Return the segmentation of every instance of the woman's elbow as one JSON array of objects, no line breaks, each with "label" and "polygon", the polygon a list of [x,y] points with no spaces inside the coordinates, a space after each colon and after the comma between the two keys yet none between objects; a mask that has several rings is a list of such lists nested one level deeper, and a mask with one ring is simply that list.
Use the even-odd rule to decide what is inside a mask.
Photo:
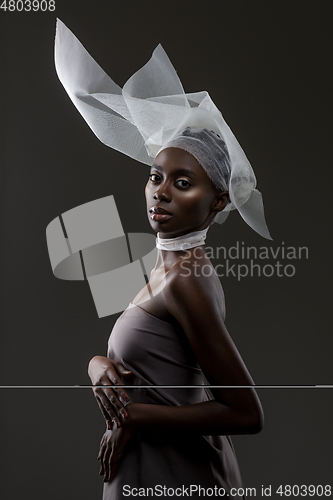
[{"label": "woman's elbow", "polygon": [[262,431],[264,426],[264,414],[262,408],[258,408],[257,411],[251,412],[251,413],[246,420],[247,420],[247,426],[246,424],[247,433],[252,434],[256,434]]}]

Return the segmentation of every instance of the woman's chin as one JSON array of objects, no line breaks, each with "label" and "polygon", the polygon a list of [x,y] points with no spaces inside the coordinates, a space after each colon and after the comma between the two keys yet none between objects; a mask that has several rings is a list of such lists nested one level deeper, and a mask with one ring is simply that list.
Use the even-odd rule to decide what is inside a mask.
[{"label": "woman's chin", "polygon": [[175,224],[175,220],[171,215],[171,217],[160,219],[162,218],[151,217],[151,214],[148,214],[150,226],[156,233],[160,233],[160,237],[163,239],[171,238],[175,238],[189,233],[195,231],[199,230],[197,226],[184,227],[184,223],[180,226],[180,224]]}]

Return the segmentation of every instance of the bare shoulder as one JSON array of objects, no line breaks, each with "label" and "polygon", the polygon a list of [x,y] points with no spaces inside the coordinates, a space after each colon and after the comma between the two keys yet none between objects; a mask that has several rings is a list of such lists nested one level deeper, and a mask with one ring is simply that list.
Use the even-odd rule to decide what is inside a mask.
[{"label": "bare shoulder", "polygon": [[201,258],[190,254],[172,267],[167,276],[166,285],[163,291],[166,306],[169,312],[178,319],[179,314],[190,314],[195,316],[204,312],[221,314],[224,310],[224,293],[219,279],[210,260],[205,256]]}]

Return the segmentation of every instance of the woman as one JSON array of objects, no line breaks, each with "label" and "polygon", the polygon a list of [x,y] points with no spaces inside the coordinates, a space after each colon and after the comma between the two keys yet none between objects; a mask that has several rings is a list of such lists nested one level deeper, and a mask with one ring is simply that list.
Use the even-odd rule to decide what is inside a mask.
[{"label": "woman", "polygon": [[[185,94],[179,79],[162,47],[158,46],[149,62],[129,79],[122,90],[104,73],[69,30],[58,20],[56,43],[56,66],[59,78],[76,106],[94,132],[103,143],[151,166],[151,170],[146,189],[147,212],[152,229],[157,232],[158,259],[147,284],[116,322],[109,340],[108,357],[96,356],[89,362],[89,373],[94,389],[95,395],[108,427],[102,439],[100,449],[101,473],[104,477],[104,500],[132,496],[165,496],[169,487],[178,496],[203,496],[202,487],[211,496],[231,495],[235,498],[243,498],[242,482],[229,434],[259,433],[263,424],[262,408],[253,386],[253,381],[225,327],[225,307],[223,290],[204,249],[205,236],[210,225],[215,221],[224,222],[229,212],[236,209],[247,223],[262,236],[271,239],[265,222],[261,193],[255,189],[256,181],[253,170],[239,144],[207,93]],[[128,390],[103,386],[122,385],[134,385]],[[210,393],[204,386],[207,382],[214,387]],[[233,389],[229,386],[248,386]]]},{"label": "woman", "polygon": [[[157,478],[163,473],[163,485],[174,488],[196,484],[206,488],[223,487],[226,492],[242,486],[236,461],[228,435],[260,432],[263,422],[263,414],[259,400],[253,388],[237,389],[220,388],[212,390],[213,398],[203,389],[134,390],[126,392],[99,387],[94,390],[96,398],[109,426],[102,439],[99,456],[104,481],[108,483],[105,488],[105,498],[118,498],[125,485],[138,488],[162,484]],[[211,385],[252,385],[253,381],[229,335],[224,324],[225,311],[223,289],[214,271],[207,273],[208,260],[202,243],[198,240],[191,249],[185,250],[162,250],[156,266],[151,274],[149,283],[132,302],[136,306],[125,311],[116,324],[110,337],[109,350],[110,359],[99,356],[93,358],[89,365],[89,374],[93,385],[104,385],[137,383],[189,385],[202,385],[205,377]],[[156,156],[145,191],[148,216],[152,229],[158,233],[158,240],[170,242],[187,243],[193,232],[205,233],[216,215],[225,208],[229,198],[228,192],[217,188],[194,156],[178,146],[172,148],[172,143]],[[186,136],[213,135],[210,131],[188,131]],[[151,297],[150,289],[158,290],[165,278],[163,290]],[[151,481],[152,467],[156,468],[156,482]],[[170,458],[178,471],[167,468]],[[125,407],[120,400],[130,401]],[[118,473],[121,477],[114,487]],[[119,473],[116,467],[119,459]],[[223,144],[222,139],[215,139]]]}]

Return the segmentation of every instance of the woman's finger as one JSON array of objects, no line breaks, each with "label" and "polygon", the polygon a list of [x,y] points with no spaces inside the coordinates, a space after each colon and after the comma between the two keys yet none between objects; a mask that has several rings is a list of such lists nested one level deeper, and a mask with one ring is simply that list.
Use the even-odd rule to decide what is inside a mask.
[{"label": "woman's finger", "polygon": [[[98,405],[103,415],[107,424],[109,431],[112,427],[112,421],[115,420],[119,422],[119,426],[121,426],[121,423],[118,417],[116,412],[111,405],[106,397],[102,394],[95,393],[95,397]],[[103,403],[103,399],[105,400],[104,405]]]},{"label": "woman's finger", "polygon": [[99,460],[101,459],[102,455],[104,452],[105,447],[105,443],[104,434],[101,440],[99,451],[97,458]]},{"label": "woman's finger", "polygon": [[111,389],[106,389],[98,388],[101,389],[97,393],[99,397],[100,401],[104,407],[105,411],[109,414],[111,418],[114,418],[119,421],[119,426],[121,425],[120,418],[127,418],[127,412],[125,408],[119,399],[116,393]]},{"label": "woman's finger", "polygon": [[113,480],[116,474],[117,468],[118,456],[117,459],[112,460],[110,466],[110,475],[108,480],[111,481]]},{"label": "woman's finger", "polygon": [[108,469],[106,474],[105,475],[105,482],[109,482],[114,477],[115,473],[116,466],[117,460],[117,456],[115,452],[115,448],[113,447],[109,458],[108,465]]},{"label": "woman's finger", "polygon": [[[94,386],[100,386],[105,385],[110,386],[115,385],[120,386],[124,384],[120,377],[130,377],[133,375],[131,371],[126,369],[122,364],[114,360],[100,356],[94,356],[90,361],[88,367],[88,373]],[[122,389],[117,387],[115,390],[118,398],[121,397],[125,402],[129,402],[129,395]]]},{"label": "woman's finger", "polygon": [[112,419],[116,422],[118,427],[122,426],[121,425],[120,417],[127,418],[123,415],[127,415],[127,411],[123,412],[124,408],[117,397],[112,390],[99,387],[94,389],[94,393],[98,403],[98,400],[103,407],[102,413],[108,415],[108,419],[111,423]]},{"label": "woman's finger", "polygon": [[110,462],[112,454],[113,448],[113,447],[109,442],[109,446],[106,448],[106,452],[104,453],[103,462],[103,467],[104,479],[103,477],[104,482],[108,482],[108,480],[110,473]]},{"label": "woman's finger", "polygon": [[112,426],[111,421],[112,423],[112,419],[110,416],[106,411],[98,396],[96,394],[96,400],[101,411],[106,422],[108,430],[111,430]]},{"label": "woman's finger", "polygon": [[114,364],[118,371],[122,377],[130,377],[133,375],[132,371],[127,369],[119,362],[115,361]]},{"label": "woman's finger", "polygon": [[105,440],[102,439],[100,447],[100,452],[99,450],[98,458],[100,461],[100,469],[99,473],[100,475],[104,475],[104,457],[106,449],[106,444]]},{"label": "woman's finger", "polygon": [[[125,384],[124,383],[120,378],[117,373],[109,368],[106,372],[106,374],[110,381],[112,385],[116,385],[120,386]],[[120,374],[125,377],[131,377],[133,373],[129,371],[124,369],[120,363],[115,363]],[[127,393],[124,389],[119,388],[115,388],[114,391],[116,391],[121,398],[126,402],[129,402],[129,397]],[[107,385],[109,384],[104,384]]]}]

